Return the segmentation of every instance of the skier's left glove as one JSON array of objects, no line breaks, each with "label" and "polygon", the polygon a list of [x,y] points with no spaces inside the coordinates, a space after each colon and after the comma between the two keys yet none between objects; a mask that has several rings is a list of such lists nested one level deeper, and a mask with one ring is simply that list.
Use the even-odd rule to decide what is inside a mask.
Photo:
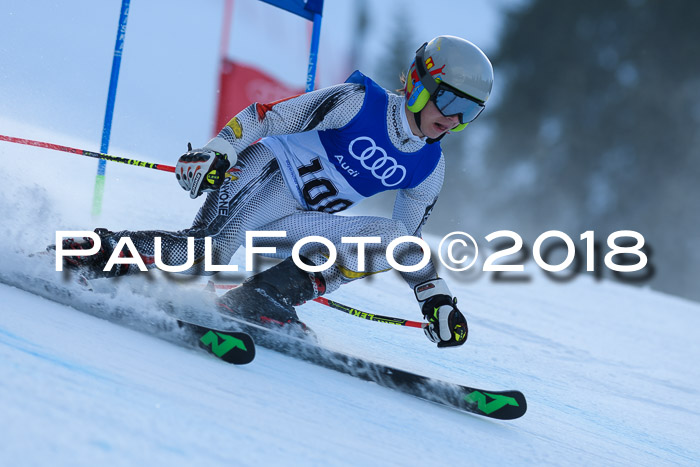
[{"label": "skier's left glove", "polygon": [[202,148],[193,150],[191,144],[188,143],[188,152],[179,158],[175,170],[176,178],[183,189],[190,192],[190,196],[193,200],[204,192],[217,191],[225,179],[227,170],[237,162],[237,155],[232,145],[223,138],[217,136],[211,140]]},{"label": "skier's left glove", "polygon": [[435,279],[417,285],[414,290],[424,316],[429,323],[424,329],[426,336],[440,348],[463,345],[466,341],[468,336],[468,328],[466,319],[456,306],[457,300],[453,298],[446,284],[443,279]]}]

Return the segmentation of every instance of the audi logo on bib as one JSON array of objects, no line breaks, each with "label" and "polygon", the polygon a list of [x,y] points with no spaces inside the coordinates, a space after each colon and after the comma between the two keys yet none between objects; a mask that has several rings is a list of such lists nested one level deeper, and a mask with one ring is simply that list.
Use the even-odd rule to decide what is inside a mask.
[{"label": "audi logo on bib", "polygon": [[[348,147],[349,154],[355,159],[360,161],[362,167],[370,171],[373,177],[379,180],[384,186],[389,188],[400,184],[404,179],[406,175],[406,168],[401,165],[392,157],[388,156],[384,149],[376,145],[375,141],[371,138],[366,136],[362,136],[353,140]],[[359,156],[354,150],[355,144],[361,141],[365,141],[370,145],[361,150]],[[365,144],[359,144],[360,149]]]}]

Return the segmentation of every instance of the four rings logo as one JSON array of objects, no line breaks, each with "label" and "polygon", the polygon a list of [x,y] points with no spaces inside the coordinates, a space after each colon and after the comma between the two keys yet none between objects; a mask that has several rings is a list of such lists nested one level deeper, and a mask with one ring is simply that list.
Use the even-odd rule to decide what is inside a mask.
[{"label": "four rings logo", "polygon": [[[353,139],[348,148],[349,154],[354,158],[360,161],[361,165],[367,170],[386,187],[392,187],[401,183],[404,179],[406,175],[406,168],[398,164],[396,160],[388,155],[384,149],[376,145],[375,141],[369,137],[363,136]],[[359,141],[367,141],[370,145],[363,149],[359,155],[353,150],[355,145]]]}]

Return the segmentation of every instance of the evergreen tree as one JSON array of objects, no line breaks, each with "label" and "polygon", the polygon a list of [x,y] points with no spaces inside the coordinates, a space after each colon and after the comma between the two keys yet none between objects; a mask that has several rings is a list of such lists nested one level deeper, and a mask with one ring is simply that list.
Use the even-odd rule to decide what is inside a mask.
[{"label": "evergreen tree", "polygon": [[689,0],[669,2],[634,0],[563,2],[555,0],[535,0],[508,14],[498,53],[492,57],[499,79],[505,79],[499,108],[490,115],[494,134],[487,153],[495,188],[489,199],[494,217],[515,219],[522,230],[534,236],[552,227],[572,233],[595,229],[604,234],[620,229],[633,229],[643,233],[656,251],[653,260],[658,267],[654,284],[667,291],[700,298],[694,279],[700,274],[700,251],[693,245],[700,223],[696,201],[700,198],[700,138],[696,129],[700,123],[700,2]]}]

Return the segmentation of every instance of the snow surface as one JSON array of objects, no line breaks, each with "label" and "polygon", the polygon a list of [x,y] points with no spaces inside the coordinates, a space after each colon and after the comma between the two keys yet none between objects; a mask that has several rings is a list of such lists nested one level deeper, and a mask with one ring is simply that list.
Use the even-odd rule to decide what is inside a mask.
[{"label": "snow surface", "polygon": [[[700,462],[699,340],[700,308],[698,304],[643,289],[582,277],[566,284],[554,283],[530,270],[537,278],[529,284],[495,284],[483,275],[474,279],[458,274],[445,274],[471,324],[469,342],[459,349],[436,349],[419,330],[364,321],[313,303],[299,307],[300,317],[317,332],[323,345],[411,371],[485,389],[520,389],[528,399],[528,413],[521,419],[504,423],[457,412],[260,348],[254,363],[237,368],[190,349],[0,284],[0,465],[264,465],[273,463],[284,465],[520,465],[524,464],[627,465],[696,464]],[[53,242],[56,230],[146,228],[179,229],[189,225],[201,201],[191,201],[168,173],[110,163],[102,220],[98,224],[89,217],[95,160],[47,150],[0,142],[3,182],[0,191],[0,248],[2,273],[22,265],[25,255]],[[419,320],[419,312],[409,288],[391,272],[343,287],[329,298],[372,312]],[[85,142],[0,119],[4,132],[20,136],[40,135],[45,140],[76,147],[93,147]],[[148,161],[148,156],[124,153],[117,148],[110,152]],[[135,295],[125,294],[113,300],[136,301]],[[142,319],[146,324],[154,321],[155,313]],[[242,265],[240,253],[232,262]]]}]

